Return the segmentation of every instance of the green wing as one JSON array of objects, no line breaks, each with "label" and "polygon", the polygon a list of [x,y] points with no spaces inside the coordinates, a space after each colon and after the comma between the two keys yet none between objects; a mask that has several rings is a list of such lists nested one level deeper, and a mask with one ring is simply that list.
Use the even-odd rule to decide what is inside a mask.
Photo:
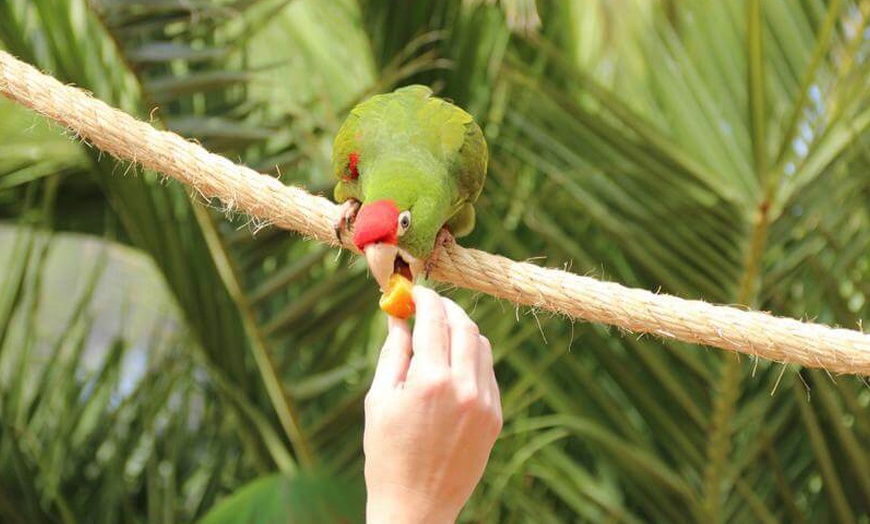
[{"label": "green wing", "polygon": [[454,166],[454,170],[460,193],[465,202],[472,203],[476,202],[483,188],[487,171],[488,155],[488,148],[482,130],[472,119],[465,127],[465,138],[458,152],[457,160]]},{"label": "green wing", "polygon": [[433,147],[439,149],[448,167],[449,183],[453,186],[454,200],[450,213],[445,222],[454,236],[462,236],[470,232],[474,227],[475,215],[473,205],[477,200],[482,190],[485,180],[488,158],[488,149],[481,129],[470,114],[458,107],[444,100],[430,97],[421,110],[420,120],[427,123],[435,132],[432,138],[438,142]]}]

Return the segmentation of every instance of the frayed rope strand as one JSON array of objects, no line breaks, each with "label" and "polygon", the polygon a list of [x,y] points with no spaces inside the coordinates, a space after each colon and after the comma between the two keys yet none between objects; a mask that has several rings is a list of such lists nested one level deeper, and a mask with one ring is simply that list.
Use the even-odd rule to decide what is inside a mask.
[{"label": "frayed rope strand", "polygon": [[[839,373],[870,375],[870,336],[854,330],[839,329],[766,314],[633,289],[556,269],[543,268],[453,244],[444,247],[430,276],[434,279],[481,292],[519,304],[550,311],[576,319],[613,325],[630,331],[648,333],[664,338],[725,349],[776,361],[820,368]],[[170,132],[159,130],[72,87],[71,88],[0,50],[0,91],[7,97],[63,125],[98,148],[122,160],[135,162],[189,185],[206,199],[217,198],[226,206],[286,229],[337,247],[332,226],[339,208],[328,200],[236,164]],[[348,242],[343,247],[356,251]]]}]

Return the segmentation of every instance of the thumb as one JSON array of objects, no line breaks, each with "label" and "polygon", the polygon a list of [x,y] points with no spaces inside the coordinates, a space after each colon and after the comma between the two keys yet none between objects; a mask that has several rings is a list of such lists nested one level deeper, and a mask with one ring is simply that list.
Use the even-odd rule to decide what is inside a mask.
[{"label": "thumb", "polygon": [[392,389],[405,381],[410,361],[412,351],[411,346],[412,335],[407,322],[388,315],[388,336],[381,350],[371,389]]}]

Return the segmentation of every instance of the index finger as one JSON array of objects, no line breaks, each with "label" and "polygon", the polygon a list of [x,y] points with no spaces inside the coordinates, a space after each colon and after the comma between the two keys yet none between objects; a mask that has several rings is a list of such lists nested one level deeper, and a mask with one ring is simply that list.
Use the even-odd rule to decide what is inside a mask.
[{"label": "index finger", "polygon": [[411,335],[407,322],[390,316],[388,320],[388,336],[382,348],[371,386],[371,390],[388,390],[396,387],[404,381],[407,373],[411,356]]},{"label": "index finger", "polygon": [[412,291],[416,309],[416,318],[413,333],[413,342],[414,358],[412,362],[412,366],[417,362],[428,367],[449,367],[449,337],[446,314],[440,296],[432,290],[416,285]]}]

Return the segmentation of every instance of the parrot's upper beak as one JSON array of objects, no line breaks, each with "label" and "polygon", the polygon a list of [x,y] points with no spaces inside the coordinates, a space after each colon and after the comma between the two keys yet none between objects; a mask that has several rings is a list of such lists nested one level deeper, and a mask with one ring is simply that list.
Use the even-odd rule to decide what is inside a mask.
[{"label": "parrot's upper beak", "polygon": [[416,278],[422,266],[420,262],[395,244],[385,243],[374,243],[364,247],[364,252],[367,263],[372,274],[378,283],[382,291],[386,291],[389,279],[393,273],[400,273],[413,282]]},{"label": "parrot's upper beak", "polygon": [[398,253],[398,248],[395,244],[379,243],[374,243],[366,247],[364,251],[367,263],[372,274],[380,286],[381,290],[386,290],[388,281],[393,272],[394,264],[395,259]]}]

